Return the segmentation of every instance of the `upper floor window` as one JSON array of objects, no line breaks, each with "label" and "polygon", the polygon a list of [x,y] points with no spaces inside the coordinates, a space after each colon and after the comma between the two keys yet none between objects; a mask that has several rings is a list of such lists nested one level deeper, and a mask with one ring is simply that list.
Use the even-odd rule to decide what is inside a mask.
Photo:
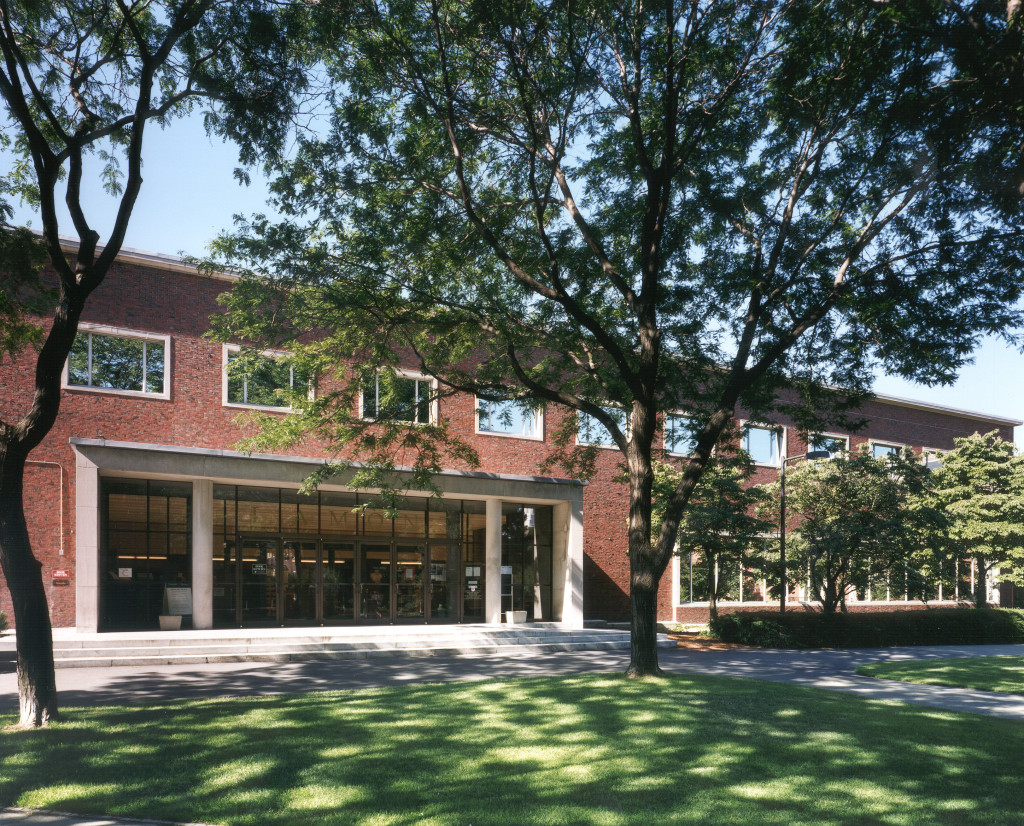
[{"label": "upper floor window", "polygon": [[[580,444],[607,447],[618,447],[607,428],[599,420],[579,410],[578,415],[578,423],[577,440]],[[612,418],[621,430],[625,431],[627,427],[626,414],[623,409],[602,406],[602,410]]]},{"label": "upper floor window", "polygon": [[782,428],[751,425],[745,425],[743,433],[743,448],[750,456],[753,461],[758,464],[778,466],[781,461],[783,442],[783,433]]},{"label": "upper floor window", "polygon": [[942,466],[944,457],[950,451],[946,450],[926,447],[922,449],[922,463],[928,468],[934,470]]},{"label": "upper floor window", "polygon": [[819,451],[824,451],[834,456],[839,453],[849,451],[849,446],[848,437],[825,434],[817,434],[810,437],[808,447],[808,452]]},{"label": "upper floor window", "polygon": [[362,418],[373,420],[379,419],[416,424],[427,424],[432,421],[431,408],[432,380],[421,376],[400,374],[388,377],[378,374],[370,377],[363,386],[362,395]]},{"label": "upper floor window", "polygon": [[898,444],[873,442],[871,444],[871,454],[873,458],[885,458],[898,454],[903,446]]},{"label": "upper floor window", "polygon": [[225,351],[226,375],[224,389],[224,400],[225,404],[275,408],[281,410],[290,410],[289,394],[296,392],[308,394],[310,385],[308,379],[288,363],[282,360],[282,354],[269,353],[255,354],[226,346]]},{"label": "upper floor window", "polygon": [[169,362],[170,337],[153,335],[97,325],[81,325],[66,364],[65,387],[118,393],[135,394],[169,399]]},{"label": "upper floor window", "polygon": [[665,418],[665,449],[670,453],[681,455],[691,455],[696,445],[696,436],[694,432],[694,420],[687,416],[679,414],[667,414]]},{"label": "upper floor window", "polygon": [[504,435],[535,439],[541,439],[541,414],[539,410],[532,410],[514,401],[495,402],[477,398],[477,432],[493,435]]}]

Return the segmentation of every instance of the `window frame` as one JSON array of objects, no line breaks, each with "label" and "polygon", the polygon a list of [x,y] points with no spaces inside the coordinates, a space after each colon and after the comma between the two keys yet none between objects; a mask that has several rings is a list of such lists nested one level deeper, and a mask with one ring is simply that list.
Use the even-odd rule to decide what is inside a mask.
[{"label": "window frame", "polygon": [[[662,432],[662,438],[664,449],[669,456],[676,457],[687,457],[692,456],[692,451],[682,452],[672,450],[669,445],[669,421],[671,418],[687,420],[691,422],[695,421],[695,417],[685,413],[677,411],[666,412],[664,416]],[[695,443],[697,438],[691,434],[690,441]]]},{"label": "window frame", "polygon": [[[99,393],[158,400],[171,400],[172,336],[106,325],[84,322],[80,322],[76,334],[76,338],[83,333],[124,339],[138,340],[144,342],[160,342],[164,348],[164,370],[163,391],[158,393],[141,390],[131,390],[74,384],[70,383],[70,351],[64,363],[61,378],[61,389],[77,392]],[[145,382],[146,368],[144,355],[143,360],[143,387]],[[92,366],[90,357],[89,374],[92,381]],[[90,339],[89,350],[91,355],[92,348]]]},{"label": "window frame", "polygon": [[[413,370],[399,368],[394,371],[397,378],[405,378],[427,383],[430,389],[428,402],[429,418],[428,422],[409,421],[405,422],[394,421],[395,424],[405,424],[419,426],[433,425],[439,420],[438,400],[435,395],[438,385],[436,379]],[[365,416],[365,388],[361,385],[359,395],[359,418],[364,421],[382,421],[378,418]],[[377,402],[379,406],[379,370],[375,375],[375,389],[378,395]]]},{"label": "window frame", "polygon": [[[588,416],[590,415],[579,409],[576,410],[577,425],[576,444],[579,446],[600,448],[599,449],[619,450],[618,445],[612,440],[610,444],[606,444],[584,441],[581,439],[580,416]],[[624,431],[628,438],[628,415],[626,409],[612,406],[599,405],[604,411],[620,411],[623,415],[623,425]],[[597,422],[603,429],[604,426]],[[610,433],[607,434],[611,437]]]},{"label": "window frame", "polygon": [[874,449],[876,445],[893,448],[897,452],[904,448],[909,447],[908,445],[884,440],[880,440],[868,439],[868,445],[872,458],[888,458],[889,454],[882,456],[875,456]]},{"label": "window frame", "polygon": [[[246,409],[254,409],[275,412],[282,412],[287,413],[293,410],[292,406],[265,405],[247,402],[234,402],[229,400],[229,378],[228,367],[230,355],[241,352],[244,348],[238,345],[224,344],[222,348],[222,406],[231,408]],[[291,355],[285,351],[271,350],[263,350],[258,353],[260,357],[275,360]],[[314,398],[314,383],[311,379],[308,384],[308,398]],[[294,387],[295,373],[294,366],[289,365],[291,386]],[[243,388],[245,379],[243,373]]]},{"label": "window frame", "polygon": [[[778,425],[752,420],[740,420],[740,447],[749,454],[754,465],[758,467],[781,468],[783,463],[788,457],[788,429],[783,425]],[[746,446],[746,439],[750,429],[772,430],[779,434],[778,445],[779,456],[776,463],[757,462]]]},{"label": "window frame", "polygon": [[[850,453],[850,436],[846,434],[823,432],[808,434],[807,448],[808,452],[814,451],[813,442],[816,438],[840,440],[845,444],[844,451]],[[836,455],[829,451],[832,456]]]},{"label": "window frame", "polygon": [[506,438],[514,438],[533,441],[544,441],[544,424],[543,409],[539,406],[532,411],[534,422],[533,435],[481,429],[480,403],[501,405],[515,403],[510,401],[500,402],[490,402],[474,395],[474,404],[475,434],[485,436],[494,436]]}]

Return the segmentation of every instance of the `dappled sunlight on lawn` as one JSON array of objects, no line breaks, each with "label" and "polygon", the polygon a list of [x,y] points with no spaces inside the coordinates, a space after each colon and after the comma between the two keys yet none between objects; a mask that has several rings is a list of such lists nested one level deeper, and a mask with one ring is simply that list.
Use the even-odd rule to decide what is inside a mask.
[{"label": "dappled sunlight on lawn", "polygon": [[871,663],[857,667],[857,673],[885,679],[1024,695],[1024,656],[997,656],[888,663]]},{"label": "dappled sunlight on lawn", "polygon": [[150,707],[80,709],[49,730],[5,734],[0,797],[21,806],[234,824],[337,823],[513,823],[786,822],[823,823],[1018,822],[1024,799],[1016,771],[1024,739],[1024,724],[858,699],[810,689],[746,680],[681,676],[639,681],[608,675],[418,686],[327,694],[173,703]]}]

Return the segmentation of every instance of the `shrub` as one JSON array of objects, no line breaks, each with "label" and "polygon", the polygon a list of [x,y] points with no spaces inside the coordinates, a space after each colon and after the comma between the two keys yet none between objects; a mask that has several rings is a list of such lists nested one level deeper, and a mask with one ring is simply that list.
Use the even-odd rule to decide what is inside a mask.
[{"label": "shrub", "polygon": [[5,613],[2,611],[0,611],[0,632],[6,631],[8,628],[7,619]]},{"label": "shrub", "polygon": [[908,645],[991,644],[1024,642],[1024,612],[1008,609],[949,608],[871,613],[828,614],[800,611],[781,614],[774,612],[738,612],[724,615],[711,624],[711,632],[723,641],[770,648],[830,648]]}]

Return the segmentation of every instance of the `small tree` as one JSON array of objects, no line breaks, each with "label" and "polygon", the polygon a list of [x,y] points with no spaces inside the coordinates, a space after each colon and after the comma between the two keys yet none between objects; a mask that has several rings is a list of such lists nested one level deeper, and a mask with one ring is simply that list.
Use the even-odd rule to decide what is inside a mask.
[{"label": "small tree", "polygon": [[[707,593],[711,621],[718,619],[717,602],[723,590],[719,570],[726,566],[741,566],[749,549],[760,536],[772,529],[772,524],[758,515],[756,507],[766,499],[764,488],[747,484],[754,468],[749,456],[745,453],[729,456],[720,452],[709,464],[695,490],[690,504],[680,524],[678,539],[679,553],[698,553],[707,571]],[[653,529],[658,531],[665,504],[679,484],[683,470],[657,461],[655,465]]]},{"label": "small tree", "polygon": [[1000,438],[995,430],[987,434],[955,439],[956,449],[944,456],[942,466],[934,473],[935,499],[949,523],[948,532],[952,552],[958,560],[968,556],[975,561],[978,575],[975,593],[976,607],[985,607],[988,575],[998,568],[1000,580],[1024,583],[1024,456],[1015,455],[1014,445]]},{"label": "small tree", "polygon": [[[801,464],[787,475],[787,518],[792,516],[798,524],[792,535],[792,573],[806,575],[815,599],[820,601],[826,614],[845,607],[846,596],[858,588],[866,588],[908,565],[926,543],[930,529],[939,524],[940,516],[922,497],[929,483],[929,470],[907,449],[884,458],[874,458],[865,450]],[[772,509],[778,519],[778,484],[774,484]]]}]

